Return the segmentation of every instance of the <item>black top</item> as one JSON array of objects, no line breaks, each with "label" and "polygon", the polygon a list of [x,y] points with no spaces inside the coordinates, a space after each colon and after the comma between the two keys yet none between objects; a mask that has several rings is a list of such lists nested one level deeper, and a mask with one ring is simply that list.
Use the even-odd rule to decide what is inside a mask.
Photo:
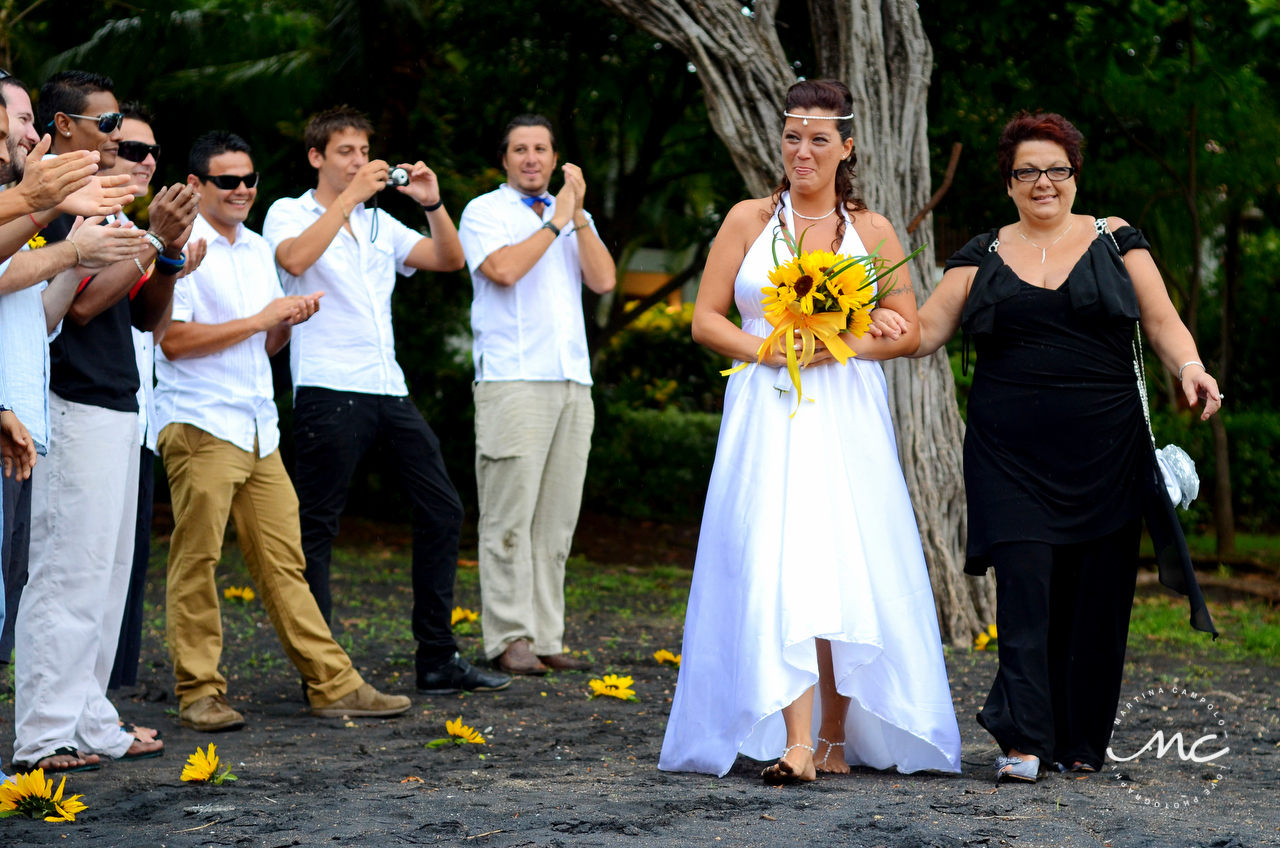
[{"label": "black top", "polygon": [[[985,574],[991,547],[1002,542],[1037,541],[1058,545],[1087,541],[1106,535],[1145,513],[1156,511],[1162,528],[1151,532],[1172,549],[1170,516],[1181,540],[1181,531],[1158,476],[1134,370],[1133,334],[1139,314],[1134,287],[1120,256],[1149,244],[1138,230],[1124,226],[1114,233],[1100,232],[1057,290],[1042,289],[1023,282],[991,247],[998,235],[997,229],[973,239],[948,262],[946,267],[978,266],[962,316],[962,329],[974,337],[978,358],[969,397],[963,460],[968,504],[968,574]],[[1187,575],[1177,574],[1164,581],[1186,592]],[[1158,498],[1170,507],[1164,513]]]},{"label": "black top", "polygon": [[[113,305],[82,326],[69,319],[63,321],[61,332],[50,345],[50,389],[65,400],[125,412],[138,412],[136,395],[141,385],[130,327],[141,321],[141,310],[134,314],[129,296],[125,294]],[[41,233],[49,243],[65,240],[74,221],[73,216],[63,215],[49,224]]]}]

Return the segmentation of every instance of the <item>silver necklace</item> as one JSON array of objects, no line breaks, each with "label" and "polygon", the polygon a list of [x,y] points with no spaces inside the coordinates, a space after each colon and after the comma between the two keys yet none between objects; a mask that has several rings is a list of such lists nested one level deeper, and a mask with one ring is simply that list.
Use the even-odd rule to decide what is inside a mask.
[{"label": "silver necklace", "polygon": [[1020,225],[1016,227],[1017,232],[1022,238],[1034,247],[1042,250],[1042,260],[1041,264],[1045,263],[1048,248],[1053,246],[1067,234],[1074,224],[1073,220],[1064,231],[1047,247],[1042,247],[1025,236],[1020,229]]},{"label": "silver necklace", "polygon": [[833,214],[838,208],[838,205],[822,216],[815,217],[802,215],[792,207],[792,213],[796,216],[806,220],[815,221],[823,220]]}]

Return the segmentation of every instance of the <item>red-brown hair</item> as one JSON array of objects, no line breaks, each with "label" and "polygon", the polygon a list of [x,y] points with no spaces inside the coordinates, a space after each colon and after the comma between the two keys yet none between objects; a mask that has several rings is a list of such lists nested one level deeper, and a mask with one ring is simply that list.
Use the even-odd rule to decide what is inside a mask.
[{"label": "red-brown hair", "polygon": [[1069,163],[1075,170],[1075,176],[1078,182],[1083,161],[1082,149],[1084,138],[1078,129],[1060,114],[1037,111],[1033,114],[1024,110],[1016,115],[1003,129],[998,146],[998,166],[1007,186],[1011,185],[1014,162],[1019,144],[1029,141],[1048,141],[1060,145],[1066,153]]}]

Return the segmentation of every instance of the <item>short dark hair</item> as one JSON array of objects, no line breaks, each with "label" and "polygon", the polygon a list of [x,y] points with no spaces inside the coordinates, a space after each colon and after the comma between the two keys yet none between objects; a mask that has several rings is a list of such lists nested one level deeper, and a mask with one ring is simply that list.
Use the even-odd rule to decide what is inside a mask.
[{"label": "short dark hair", "polygon": [[194,142],[189,155],[188,164],[190,174],[200,175],[207,174],[210,161],[213,157],[229,152],[242,152],[251,156],[251,147],[240,135],[224,130],[216,130],[205,133]]},{"label": "short dark hair", "polygon": [[304,144],[307,150],[316,149],[323,155],[333,134],[349,129],[353,129],[364,133],[370,137],[374,134],[374,127],[366,114],[345,104],[321,112],[312,117],[304,131]]},{"label": "short dark hair", "polygon": [[136,120],[144,123],[150,126],[153,122],[153,117],[149,110],[142,104],[137,101],[129,101],[121,104],[119,108],[124,118]]},{"label": "short dark hair", "polygon": [[2,93],[0,93],[0,108],[7,108],[7,102],[4,97]]},{"label": "short dark hair", "polygon": [[0,77],[0,90],[5,86],[11,86],[19,88],[29,95],[29,89],[23,81],[11,75],[4,77]]},{"label": "short dark hair", "polygon": [[81,114],[86,107],[88,96],[100,92],[114,93],[114,81],[105,75],[76,70],[69,70],[56,73],[49,78],[40,89],[38,109],[40,127],[46,128],[51,125],[57,113],[74,114]]},{"label": "short dark hair", "polygon": [[1082,147],[1084,142],[1084,136],[1073,124],[1060,114],[1037,111],[1033,113],[1024,110],[1015,115],[1004,128],[998,142],[998,168],[1008,187],[1012,183],[1012,172],[1018,145],[1028,141],[1046,141],[1056,143],[1064,149],[1078,181],[1083,161]]},{"label": "short dark hair", "polygon": [[550,135],[552,150],[556,150],[555,132],[551,121],[545,116],[538,114],[522,114],[512,119],[505,127],[497,151],[498,159],[500,163],[507,153],[509,145],[509,137],[514,129],[524,127],[543,127],[547,129]]}]

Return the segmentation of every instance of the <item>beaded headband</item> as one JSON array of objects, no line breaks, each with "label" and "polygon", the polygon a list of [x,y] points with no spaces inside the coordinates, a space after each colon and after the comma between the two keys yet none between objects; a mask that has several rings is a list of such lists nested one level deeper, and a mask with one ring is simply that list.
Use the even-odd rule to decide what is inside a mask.
[{"label": "beaded headband", "polygon": [[851,120],[854,116],[852,113],[845,116],[830,116],[804,115],[796,114],[784,111],[784,117],[797,118],[803,119],[803,125],[807,127],[809,119],[822,120]]}]

